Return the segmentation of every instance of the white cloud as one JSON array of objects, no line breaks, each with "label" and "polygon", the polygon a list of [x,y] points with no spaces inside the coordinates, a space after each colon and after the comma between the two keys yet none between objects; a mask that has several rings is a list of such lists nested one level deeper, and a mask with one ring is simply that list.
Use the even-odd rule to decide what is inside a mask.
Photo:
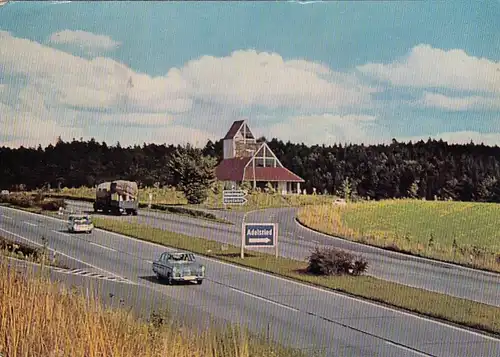
[{"label": "white cloud", "polygon": [[[4,103],[0,115],[7,126],[16,121],[17,129],[12,132],[16,138],[13,142],[39,143],[53,142],[59,134],[65,138],[94,136],[99,141],[107,137],[124,142],[125,135],[132,143],[145,141],[180,143],[192,141],[203,144],[209,139],[220,139],[211,133],[226,130],[226,123],[240,118],[242,111],[251,108],[266,107],[270,111],[282,107],[288,111],[333,111],[346,107],[360,108],[371,104],[370,94],[377,90],[362,85],[356,77],[350,74],[334,72],[325,65],[301,60],[285,60],[277,54],[261,53],[254,51],[237,51],[226,57],[220,58],[205,56],[187,63],[182,68],[172,68],[163,76],[153,77],[137,72],[114,60],[102,57],[87,59],[25,39],[13,37],[10,33],[0,31],[0,72],[8,75],[0,95]],[[68,32],[65,38],[60,34],[59,41],[70,42]],[[100,128],[94,133],[84,127]]]},{"label": "white cloud", "polygon": [[430,92],[424,92],[423,97],[415,103],[416,106],[420,106],[432,108],[437,108],[452,111],[481,110],[496,110],[500,109],[500,97],[469,96],[463,97],[452,97]]},{"label": "white cloud", "polygon": [[53,105],[62,105],[83,109],[91,109],[110,110],[124,112],[173,112],[183,112],[189,110],[192,104],[188,94],[188,84],[180,75],[178,70],[174,69],[168,72],[166,76],[153,78],[147,75],[137,73],[122,64],[110,59],[101,57],[90,60],[78,57],[40,44],[33,41],[12,37],[8,32],[0,32],[0,68],[4,68],[10,75],[25,75],[30,85],[42,89],[46,99]]},{"label": "white cloud", "polygon": [[71,45],[76,46],[88,52],[99,51],[107,51],[118,48],[121,44],[121,42],[115,41],[111,37],[78,30],[76,31],[65,30],[51,34],[49,38],[49,42],[56,44]]},{"label": "white cloud", "polygon": [[284,141],[288,140],[298,143],[303,142],[307,145],[312,145],[322,143],[329,145],[344,143],[366,143],[364,144],[379,142],[380,137],[375,137],[370,129],[377,117],[366,115],[345,115],[345,116],[326,114],[322,115],[302,116],[291,117],[280,123],[263,128],[257,128],[253,130],[255,135],[259,136],[263,135],[269,138],[276,137]]},{"label": "white cloud", "polygon": [[437,140],[441,139],[449,143],[460,144],[467,144],[471,142],[471,140],[475,144],[479,144],[484,143],[484,145],[494,146],[496,145],[500,146],[500,133],[496,132],[488,133],[484,133],[472,131],[458,131],[456,132],[446,132],[440,133],[433,135],[426,135],[406,137],[396,138],[400,142],[407,142],[411,140],[414,143],[420,140],[427,141],[429,138]]},{"label": "white cloud", "polygon": [[8,147],[37,147],[39,144],[45,146],[51,143],[55,143],[59,136],[66,140],[70,140],[73,138],[79,138],[83,132],[81,128],[73,122],[69,122],[65,125],[51,118],[58,114],[48,111],[43,102],[42,96],[34,91],[22,91],[19,96],[19,101],[16,106],[10,106],[0,102],[0,128],[4,128],[3,133],[8,135],[9,139],[2,141],[1,145]]},{"label": "white cloud", "polygon": [[363,73],[398,86],[420,87],[435,87],[469,91],[492,92],[500,93],[500,63],[484,58],[479,58],[468,55],[465,51],[459,49],[445,50],[434,48],[429,45],[422,44],[414,47],[407,57],[389,64],[369,63],[356,68]]},{"label": "white cloud", "polygon": [[247,51],[235,51],[229,56],[220,58],[205,56],[188,62],[180,71],[181,76],[191,83],[194,95],[201,99],[238,107],[259,106],[270,108],[331,109],[369,105],[371,101],[370,94],[377,90],[361,85],[346,84],[329,80],[336,74],[325,66],[301,60],[286,61],[279,55],[275,53],[257,52],[253,50]]}]

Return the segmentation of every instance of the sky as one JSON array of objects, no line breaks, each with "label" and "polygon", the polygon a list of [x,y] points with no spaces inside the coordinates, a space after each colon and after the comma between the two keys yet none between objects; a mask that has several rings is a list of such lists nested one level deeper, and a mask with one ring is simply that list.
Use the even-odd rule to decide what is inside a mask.
[{"label": "sky", "polygon": [[65,141],[94,138],[98,141],[125,146],[155,143],[205,145],[207,141],[221,139],[235,120],[245,119],[255,135],[310,145],[358,143],[371,144],[434,138],[454,143],[476,142],[500,147],[500,0],[470,1],[355,1],[301,2],[281,1],[237,2],[133,2],[11,1],[0,7],[0,147],[44,147],[61,137]]}]

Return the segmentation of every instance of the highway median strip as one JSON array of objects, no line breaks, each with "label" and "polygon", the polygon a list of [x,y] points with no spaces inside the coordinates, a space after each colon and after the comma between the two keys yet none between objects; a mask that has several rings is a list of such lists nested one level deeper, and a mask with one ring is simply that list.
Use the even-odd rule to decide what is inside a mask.
[{"label": "highway median strip", "polygon": [[170,232],[144,225],[103,218],[95,217],[94,224],[98,228],[173,248],[186,250],[215,259],[232,263],[297,281],[333,290],[411,312],[445,321],[451,323],[484,331],[500,337],[500,308],[482,303],[394,283],[368,276],[351,276],[319,277],[305,273],[308,263],[281,257],[275,258],[273,255],[247,250],[244,260],[240,259],[240,247],[234,246],[211,240]]},{"label": "highway median strip", "polygon": [[[189,208],[178,205],[157,204],[155,203],[151,204],[151,209],[146,203],[140,202],[139,207],[143,209],[147,209],[149,211],[156,211],[164,213],[169,213],[204,220],[211,221],[223,224],[232,225],[234,224],[222,218],[217,217],[215,214],[198,209]],[[46,194],[47,197],[57,198],[91,203],[95,202],[93,198],[69,195],[61,194],[54,194]]]}]

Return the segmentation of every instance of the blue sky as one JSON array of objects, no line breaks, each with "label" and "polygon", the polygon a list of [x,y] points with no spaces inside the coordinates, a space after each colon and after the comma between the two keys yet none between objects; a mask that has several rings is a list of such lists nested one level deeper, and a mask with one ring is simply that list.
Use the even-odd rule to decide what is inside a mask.
[{"label": "blue sky", "polygon": [[0,7],[0,126],[0,146],[46,146],[60,135],[66,140],[83,137],[125,145],[148,143],[191,143],[198,145],[222,137],[234,120],[246,118],[255,134],[312,144],[389,142],[393,138],[403,141],[432,137],[454,142],[482,142],[492,145],[500,143],[500,0],[479,2],[461,1],[337,1],[303,4],[288,2],[12,2]]}]

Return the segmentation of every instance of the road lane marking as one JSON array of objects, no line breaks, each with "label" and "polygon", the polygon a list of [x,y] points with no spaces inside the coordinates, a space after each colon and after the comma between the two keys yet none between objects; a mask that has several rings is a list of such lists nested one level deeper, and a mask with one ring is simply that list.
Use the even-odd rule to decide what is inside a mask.
[{"label": "road lane marking", "polygon": [[[97,270],[99,270],[114,277],[118,279],[125,279],[124,277],[121,277],[111,272],[96,266],[87,262],[85,262],[77,258],[73,257],[61,252],[55,250],[51,248],[48,248],[48,250],[55,252],[59,255],[64,256],[68,258],[76,261],[80,263],[88,266]],[[39,243],[19,235],[13,232],[0,228],[0,231],[3,231],[12,235],[19,238],[41,247],[43,247],[43,245]],[[138,283],[130,281],[133,285]],[[129,282],[130,280],[127,279]]]},{"label": "road lane marking", "polygon": [[392,346],[408,351],[420,356],[429,357],[435,357],[435,355],[427,354],[427,353],[412,349],[402,345],[391,342],[386,340],[385,343]]},{"label": "road lane marking", "polygon": [[297,309],[268,299],[261,297],[257,295],[240,290],[235,288],[229,287],[229,289],[238,293],[263,301],[267,303],[270,303],[283,308],[297,312],[301,311]]},{"label": "road lane marking", "polygon": [[54,232],[62,235],[68,236],[72,236],[70,234],[63,232],[55,230],[51,230]]},{"label": "road lane marking", "polygon": [[4,218],[12,220],[13,218],[9,216],[5,215],[2,215],[3,218],[4,216]]},{"label": "road lane marking", "polygon": [[[236,270],[240,270],[267,277],[269,279],[274,279],[302,287],[331,295],[360,303],[397,314],[432,323],[443,327],[462,332],[496,342],[498,342],[500,339],[486,334],[474,331],[469,328],[456,326],[450,323],[442,322],[432,318],[420,316],[412,313],[403,311],[399,309],[387,307],[370,301],[359,298],[349,296],[336,291],[326,289],[310,285],[289,279],[273,275],[260,271],[247,268],[237,265],[210,258],[201,254],[198,254],[206,260],[218,264],[230,267]],[[176,249],[136,238],[96,228],[96,230],[125,239],[133,240],[142,244],[146,244],[157,248],[166,249],[174,252]],[[9,207],[3,207],[11,210],[39,217],[41,216],[38,214]],[[493,276],[498,278],[499,274],[480,271],[481,274]],[[48,216],[42,217],[61,222],[64,220]],[[465,267],[458,266],[458,268],[478,272],[477,270]],[[93,267],[90,264],[69,256],[66,256],[70,258]],[[314,231],[297,223],[301,227],[305,228],[310,231],[326,236],[326,234],[322,234]],[[424,260],[434,261],[428,259],[422,258]],[[105,271],[99,268],[95,267],[100,270]]]},{"label": "road lane marking", "polygon": [[24,223],[31,226],[36,226],[38,225],[27,221],[23,221],[23,223]]},{"label": "road lane marking", "polygon": [[116,252],[116,250],[112,248],[105,246],[92,242],[89,243],[91,244],[98,247],[108,250],[115,252]]}]

